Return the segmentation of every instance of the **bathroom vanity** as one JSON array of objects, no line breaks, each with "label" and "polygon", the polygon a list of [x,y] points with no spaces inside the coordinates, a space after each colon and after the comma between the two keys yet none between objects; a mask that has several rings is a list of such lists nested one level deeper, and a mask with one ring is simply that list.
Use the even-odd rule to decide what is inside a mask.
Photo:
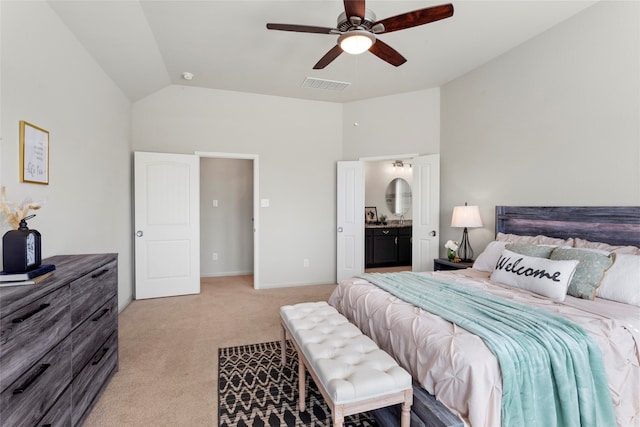
[{"label": "bathroom vanity", "polygon": [[412,229],[410,220],[403,223],[393,222],[383,225],[367,224],[365,228],[365,268],[378,267],[401,266],[411,265],[412,251],[411,243]]}]

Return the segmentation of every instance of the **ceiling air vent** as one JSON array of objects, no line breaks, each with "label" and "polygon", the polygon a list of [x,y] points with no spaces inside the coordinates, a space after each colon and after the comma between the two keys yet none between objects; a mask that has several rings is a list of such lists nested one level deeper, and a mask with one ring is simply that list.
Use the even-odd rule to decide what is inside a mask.
[{"label": "ceiling air vent", "polygon": [[341,91],[347,88],[351,83],[331,80],[322,79],[307,77],[302,83],[301,87],[306,88],[310,88],[328,90],[334,90]]}]

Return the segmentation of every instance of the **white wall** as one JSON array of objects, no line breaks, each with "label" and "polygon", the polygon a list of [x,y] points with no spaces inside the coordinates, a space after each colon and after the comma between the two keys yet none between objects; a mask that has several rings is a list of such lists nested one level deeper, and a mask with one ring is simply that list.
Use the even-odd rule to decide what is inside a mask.
[{"label": "white wall", "polygon": [[[470,240],[477,254],[494,235],[494,206],[499,205],[639,205],[640,198],[640,2],[603,1],[483,66],[442,87],[441,224],[449,224],[453,207],[466,201],[480,206],[485,228],[470,230]],[[461,238],[460,230],[443,227],[441,241]]]},{"label": "white wall", "polygon": [[[376,207],[378,218],[382,215],[386,215],[387,220],[400,220],[399,216],[392,214],[386,203],[386,190],[390,182],[396,178],[402,178],[406,180],[413,191],[413,176],[412,169],[407,165],[403,168],[393,168],[391,159],[383,161],[368,161],[364,163],[365,183],[365,206],[371,206]],[[412,208],[404,214],[404,219],[409,220],[412,218]]]},{"label": "white wall", "polygon": [[411,153],[426,154],[436,154],[440,152],[440,88],[433,89],[364,100],[344,104],[343,133],[344,142],[343,155],[343,160],[356,160],[361,157],[372,157]]},{"label": "white wall", "polygon": [[[336,161],[341,160],[342,140],[342,105],[244,93],[179,86],[171,86],[133,104],[133,150],[185,153],[197,151],[254,154],[259,156],[259,198],[269,199],[270,207],[260,209],[259,267],[261,288],[335,282],[336,214]],[[303,259],[309,259],[309,267],[303,267]]]},{"label": "white wall", "polygon": [[[28,224],[42,233],[42,257],[60,254],[100,253],[119,253],[119,305],[122,309],[132,297],[131,189],[130,120],[130,103],[62,23],[46,2],[2,0],[1,5],[1,116],[2,130],[0,180],[6,188],[8,199],[20,203],[26,198],[44,202],[44,206]],[[19,123],[21,119],[50,131],[50,165],[49,186],[19,182]],[[2,234],[9,229],[4,225]]]},{"label": "white wall", "polygon": [[[201,277],[227,276],[253,273],[253,198],[253,160],[201,158],[200,163],[200,259]],[[213,260],[213,253],[217,253],[217,260]],[[214,206],[214,199],[217,203],[217,207]]]}]

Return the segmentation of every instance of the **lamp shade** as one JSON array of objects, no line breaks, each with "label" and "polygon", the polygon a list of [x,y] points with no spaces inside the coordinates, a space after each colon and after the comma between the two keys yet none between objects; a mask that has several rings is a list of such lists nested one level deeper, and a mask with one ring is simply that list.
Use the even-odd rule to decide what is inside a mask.
[{"label": "lamp shade", "polygon": [[375,36],[370,32],[363,30],[353,30],[341,35],[338,39],[338,43],[342,50],[350,54],[360,54],[368,50],[372,46],[375,41]]},{"label": "lamp shade", "polygon": [[483,226],[482,221],[480,215],[478,206],[468,206],[458,206],[454,207],[451,223],[451,227],[459,227],[464,228],[481,227]]}]

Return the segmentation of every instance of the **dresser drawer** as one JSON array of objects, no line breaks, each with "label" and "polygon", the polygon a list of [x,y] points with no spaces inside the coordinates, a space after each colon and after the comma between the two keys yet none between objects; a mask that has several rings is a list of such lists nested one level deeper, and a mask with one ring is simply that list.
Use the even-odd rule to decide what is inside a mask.
[{"label": "dresser drawer", "polygon": [[46,414],[53,402],[57,400],[71,380],[71,340],[67,338],[40,359],[37,363],[27,370],[12,384],[0,394],[0,406],[2,410],[2,425],[14,427],[21,426],[35,426],[42,417]]},{"label": "dresser drawer", "polygon": [[59,397],[55,404],[51,407],[37,425],[39,427],[71,427],[71,387],[67,387],[63,394]]},{"label": "dresser drawer", "polygon": [[114,332],[93,356],[89,362],[72,382],[72,425],[76,426],[85,419],[87,411],[99,397],[106,386],[108,381],[117,369],[118,364],[117,343],[117,332]]},{"label": "dresser drawer", "polygon": [[114,296],[102,306],[97,311],[93,313],[71,333],[72,339],[72,373],[74,378],[90,360],[96,351],[116,329],[117,325],[117,314],[118,308],[117,301],[117,297]]},{"label": "dresser drawer", "polygon": [[75,328],[100,307],[108,299],[112,296],[117,294],[117,262],[115,260],[71,282],[71,292],[74,296],[71,302],[71,313],[72,329]]},{"label": "dresser drawer", "polygon": [[15,382],[22,373],[31,367],[59,342],[70,333],[70,325],[69,286],[66,285],[23,307],[0,320],[0,390],[4,390]]}]

